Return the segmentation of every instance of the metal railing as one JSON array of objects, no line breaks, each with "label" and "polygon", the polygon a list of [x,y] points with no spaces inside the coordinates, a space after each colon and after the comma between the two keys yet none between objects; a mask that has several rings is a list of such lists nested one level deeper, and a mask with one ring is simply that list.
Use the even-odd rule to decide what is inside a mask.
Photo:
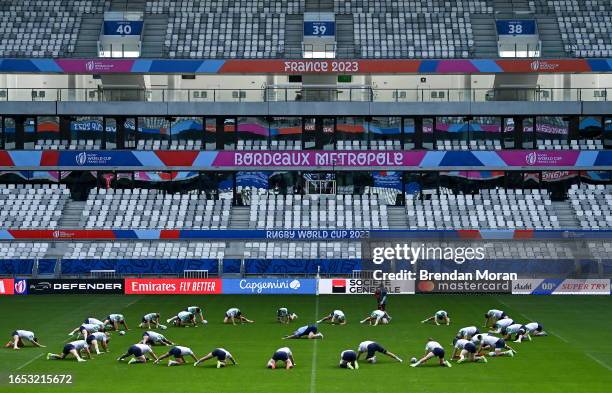
[{"label": "metal railing", "polygon": [[103,102],[128,101],[155,102],[291,102],[295,101],[354,102],[467,102],[512,101],[558,102],[565,101],[612,101],[612,87],[600,88],[526,88],[512,89],[508,88],[492,89],[383,89],[360,86],[327,88],[317,87],[272,87],[252,89],[152,89],[52,88],[0,88],[0,101]]}]

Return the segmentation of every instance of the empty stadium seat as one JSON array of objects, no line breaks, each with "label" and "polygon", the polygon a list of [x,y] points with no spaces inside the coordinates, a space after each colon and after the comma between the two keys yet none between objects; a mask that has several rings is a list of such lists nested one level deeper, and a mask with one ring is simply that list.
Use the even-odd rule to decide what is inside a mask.
[{"label": "empty stadium seat", "polygon": [[64,206],[70,198],[70,191],[63,185],[52,185],[48,186],[38,185],[0,185],[0,225],[2,228],[19,229],[54,229],[58,227],[58,223]]}]

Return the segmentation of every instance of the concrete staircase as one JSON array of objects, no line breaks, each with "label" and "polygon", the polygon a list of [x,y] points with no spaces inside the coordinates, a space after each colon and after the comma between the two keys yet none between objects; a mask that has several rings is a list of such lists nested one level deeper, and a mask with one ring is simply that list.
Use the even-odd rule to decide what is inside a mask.
[{"label": "concrete staircase", "polygon": [[74,50],[72,54],[73,57],[82,58],[94,58],[98,57],[98,45],[104,17],[103,14],[83,14],[82,20]]},{"label": "concrete staircase", "polygon": [[227,228],[234,229],[249,229],[249,223],[250,207],[235,207],[237,206],[231,208],[229,223]]},{"label": "concrete staircase", "polygon": [[336,56],[339,58],[350,58],[348,59],[356,58],[362,49],[355,47],[354,26],[353,14],[338,14],[335,16],[336,22]]},{"label": "concrete staircase", "polygon": [[569,201],[553,201],[552,204],[555,210],[555,212],[558,218],[560,227],[564,229],[576,229],[580,228],[579,222],[571,205]]},{"label": "concrete staircase", "polygon": [[408,229],[408,225],[407,216],[406,212],[405,207],[401,206],[387,206],[389,229]]},{"label": "concrete staircase", "polygon": [[529,12],[530,10],[529,2],[526,0],[494,0],[494,10],[498,13],[507,13],[511,14],[517,12]]},{"label": "concrete staircase", "polygon": [[303,15],[291,14],[287,14],[285,20],[285,39],[284,58],[301,58],[302,56],[303,25]]},{"label": "concrete staircase", "polygon": [[473,33],[474,45],[469,56],[476,58],[497,58],[498,56],[497,37],[494,16],[489,14],[472,14],[470,17]]},{"label": "concrete staircase", "polygon": [[112,11],[137,11],[144,12],[146,5],[146,0],[111,0],[110,9]]},{"label": "concrete staircase", "polygon": [[86,202],[82,201],[69,201],[64,207],[58,224],[58,228],[63,229],[72,228],[70,229],[80,228],[81,224],[82,214],[86,204]]},{"label": "concrete staircase", "polygon": [[546,58],[559,58],[567,56],[561,38],[561,34],[556,16],[548,15],[537,15],[536,17],[539,35],[541,43],[541,57]]},{"label": "concrete staircase", "polygon": [[144,18],[144,25],[141,40],[142,45],[141,48],[141,58],[161,58],[164,54],[164,45],[168,23],[168,15],[159,14],[151,15],[147,14]]},{"label": "concrete staircase", "polygon": [[305,0],[305,12],[334,12],[335,9],[334,0]]}]

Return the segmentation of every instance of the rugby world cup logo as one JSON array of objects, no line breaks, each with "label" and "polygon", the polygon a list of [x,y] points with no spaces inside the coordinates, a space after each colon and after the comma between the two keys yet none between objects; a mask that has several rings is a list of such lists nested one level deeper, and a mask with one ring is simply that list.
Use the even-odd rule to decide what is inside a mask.
[{"label": "rugby world cup logo", "polygon": [[93,71],[95,69],[95,65],[94,61],[88,61],[87,63],[86,61],[85,67],[87,71]]},{"label": "rugby world cup logo", "polygon": [[77,154],[75,158],[77,165],[82,166],[87,162],[87,154],[86,152],[82,152],[82,153]]},{"label": "rugby world cup logo", "polygon": [[536,164],[537,160],[537,154],[536,152],[532,152],[527,154],[525,159],[527,165],[532,165]]},{"label": "rugby world cup logo", "polygon": [[15,282],[14,286],[14,290],[16,294],[25,294],[27,289],[27,284],[25,279],[23,279]]},{"label": "rugby world cup logo", "polygon": [[531,61],[530,68],[534,71],[538,71],[540,67],[540,62],[536,60],[532,62]]}]

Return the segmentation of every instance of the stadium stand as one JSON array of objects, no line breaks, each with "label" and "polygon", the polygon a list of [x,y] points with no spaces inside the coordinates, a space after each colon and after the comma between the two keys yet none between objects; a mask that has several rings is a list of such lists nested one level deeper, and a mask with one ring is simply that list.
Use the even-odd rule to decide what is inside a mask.
[{"label": "stadium stand", "polygon": [[2,256],[2,260],[21,259],[36,259],[44,257],[49,247],[49,243],[43,242],[2,242],[0,245],[0,251]]},{"label": "stadium stand", "polygon": [[225,243],[221,242],[187,242],[178,241],[174,242],[82,242],[70,243],[63,257],[67,259],[138,259],[142,258],[149,259],[177,259],[175,258],[188,259],[198,258],[207,259],[218,259],[224,257]]},{"label": "stadium stand", "polygon": [[573,185],[568,192],[572,206],[579,221],[581,228],[586,229],[602,229],[612,227],[612,187],[609,185],[593,185],[581,186]]},{"label": "stadium stand", "polygon": [[359,243],[351,242],[245,242],[244,258],[261,259],[287,258],[294,259],[315,259],[319,258],[334,259],[361,259],[361,249]]},{"label": "stadium stand", "polygon": [[10,184],[8,185],[0,185],[0,224],[3,228],[36,229],[44,228],[49,229],[53,229],[57,228],[59,219],[61,216],[63,208],[70,197],[69,190],[64,186],[53,185],[49,187],[37,185],[18,185]]}]

